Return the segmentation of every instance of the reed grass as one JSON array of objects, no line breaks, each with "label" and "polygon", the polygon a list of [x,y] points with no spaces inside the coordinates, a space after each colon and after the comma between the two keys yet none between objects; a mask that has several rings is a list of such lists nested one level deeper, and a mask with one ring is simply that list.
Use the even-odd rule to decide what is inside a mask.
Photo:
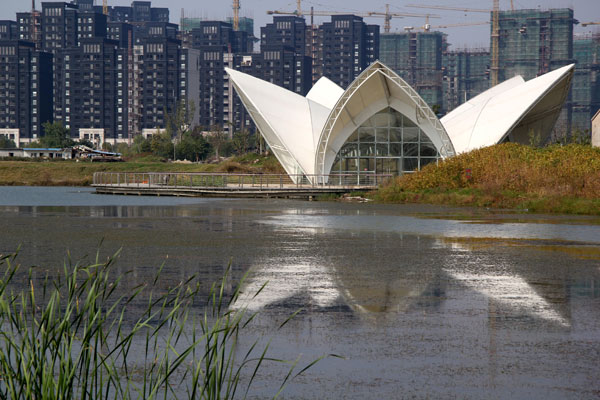
[{"label": "reed grass", "polygon": [[[227,293],[230,267],[219,282],[213,283],[208,293],[201,293],[199,281],[194,276],[166,290],[159,287],[162,266],[152,280],[132,289],[124,287],[123,280],[126,274],[118,274],[113,266],[118,254],[101,263],[98,257],[90,266],[66,261],[62,273],[56,278],[34,279],[35,269],[22,270],[16,260],[16,253],[0,257],[0,399],[155,399],[162,398],[227,399],[247,396],[261,366],[267,361],[286,363],[288,370],[275,396],[279,395],[286,384],[322,358],[315,360],[296,373],[299,359],[291,362],[272,358],[267,355],[268,345],[260,349],[258,338],[248,349],[239,347],[240,336],[256,316],[235,305],[240,293],[241,282],[231,294]],[[23,289],[24,279],[28,288]]]}]

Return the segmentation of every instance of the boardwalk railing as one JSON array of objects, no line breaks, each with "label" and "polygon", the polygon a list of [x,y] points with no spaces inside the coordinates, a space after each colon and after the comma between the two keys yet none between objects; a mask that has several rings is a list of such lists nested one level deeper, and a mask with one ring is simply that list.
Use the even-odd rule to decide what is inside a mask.
[{"label": "boardwalk railing", "polygon": [[356,189],[357,187],[374,188],[391,178],[391,174],[340,174],[318,175],[311,176],[301,175],[291,177],[287,174],[240,174],[218,173],[166,173],[158,172],[146,173],[124,172],[95,172],[93,176],[93,186],[99,186],[141,188],[177,188],[182,189],[209,188],[266,190],[281,189],[336,188],[343,188]]}]

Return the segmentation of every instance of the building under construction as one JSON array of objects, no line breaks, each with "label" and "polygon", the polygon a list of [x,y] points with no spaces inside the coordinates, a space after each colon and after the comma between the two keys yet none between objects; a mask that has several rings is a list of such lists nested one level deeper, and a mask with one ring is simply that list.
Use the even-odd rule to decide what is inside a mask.
[{"label": "building under construction", "polygon": [[443,97],[443,74],[442,70],[443,56],[443,51],[446,46],[446,35],[441,32],[406,32],[402,33],[385,33],[380,35],[380,58],[382,62],[391,68],[397,73],[420,94],[423,99],[431,106],[442,110],[444,104]]},{"label": "building under construction", "polygon": [[573,79],[571,92],[572,96],[572,128],[585,132],[590,132],[590,120],[600,108],[600,32],[593,35],[577,36],[573,42],[573,51],[576,62],[575,74]]},{"label": "building under construction", "polygon": [[[572,9],[562,8],[548,10],[528,9],[500,11],[498,15],[498,73],[499,83],[518,75],[522,76],[526,81],[565,65],[575,62],[573,55],[573,26],[575,22]],[[569,96],[564,106],[556,126],[554,139],[570,132],[571,118],[571,97]]]},{"label": "building under construction", "polygon": [[461,104],[490,88],[490,67],[491,63],[490,52],[485,49],[463,49],[465,50],[446,51],[443,56],[443,78],[444,110],[450,111],[457,107]]}]

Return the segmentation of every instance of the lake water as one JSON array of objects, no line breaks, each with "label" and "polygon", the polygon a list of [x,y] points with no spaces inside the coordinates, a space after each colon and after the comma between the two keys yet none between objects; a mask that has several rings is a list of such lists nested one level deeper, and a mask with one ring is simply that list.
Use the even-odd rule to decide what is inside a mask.
[{"label": "lake water", "polygon": [[[190,199],[185,198],[95,195],[89,188],[48,188],[0,187],[0,253],[12,252],[20,246],[19,261],[24,265],[37,265],[49,273],[59,272],[68,251],[74,260],[94,256],[100,242],[102,258],[122,248],[118,264],[120,271],[132,270],[125,283],[132,287],[149,279],[164,261],[164,281],[176,283],[195,273],[206,283],[219,280],[230,262],[235,280],[250,270],[244,291],[252,292],[268,281],[266,289],[255,299],[243,299],[248,308],[260,314],[249,330],[248,339],[271,340],[270,354],[274,357],[309,361],[323,354],[336,353],[346,359],[326,358],[288,385],[282,398],[502,398],[579,399],[600,397],[600,218],[572,216],[546,216],[431,206],[358,204],[280,200]],[[278,366],[265,366],[252,393],[258,398],[275,394],[285,372]],[[300,307],[303,311],[280,330],[275,328]]]}]

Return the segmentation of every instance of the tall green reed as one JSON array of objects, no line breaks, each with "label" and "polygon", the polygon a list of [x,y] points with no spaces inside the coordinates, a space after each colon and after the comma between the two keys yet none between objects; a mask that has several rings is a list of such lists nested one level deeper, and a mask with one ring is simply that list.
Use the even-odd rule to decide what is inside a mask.
[{"label": "tall green reed", "polygon": [[[118,253],[101,263],[98,257],[90,266],[66,261],[61,275],[57,278],[34,280],[34,269],[30,268],[25,277],[16,261],[16,254],[0,257],[1,276],[0,283],[0,398],[23,399],[126,399],[135,398],[154,399],[161,398],[228,399],[247,395],[260,367],[266,361],[289,363],[288,370],[275,397],[279,395],[287,383],[320,360],[315,360],[296,373],[298,359],[293,362],[267,357],[268,344],[260,348],[258,338],[245,350],[239,346],[240,335],[256,315],[236,306],[245,275],[230,295],[226,290],[230,268],[225,273],[222,279],[211,286],[207,296],[201,292],[198,280],[192,277],[167,289],[159,288],[162,266],[153,280],[130,289],[122,283],[127,274],[116,273],[113,266]],[[198,306],[199,299],[205,299],[200,313]],[[23,279],[27,279],[27,289],[23,289]]]}]

